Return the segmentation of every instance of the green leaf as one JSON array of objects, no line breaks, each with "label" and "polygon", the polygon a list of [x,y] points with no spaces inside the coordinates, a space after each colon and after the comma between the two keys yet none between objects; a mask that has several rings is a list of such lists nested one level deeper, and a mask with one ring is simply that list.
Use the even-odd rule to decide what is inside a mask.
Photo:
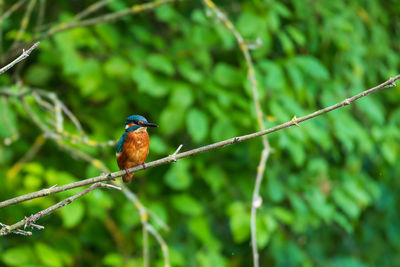
[{"label": "green leaf", "polygon": [[184,214],[191,215],[199,215],[203,212],[203,208],[201,204],[195,199],[189,195],[187,194],[180,194],[172,197],[172,203],[176,210],[177,210]]},{"label": "green leaf", "polygon": [[210,230],[211,229],[205,217],[193,217],[189,222],[189,228],[192,233],[207,247],[214,250],[219,250],[221,246],[221,245],[218,240],[212,234]]},{"label": "green leaf", "polygon": [[132,76],[133,79],[137,84],[140,92],[145,93],[151,96],[156,97],[160,97],[164,96],[168,93],[168,89],[163,83],[158,81],[151,72],[149,72],[146,68],[139,66],[138,66],[133,69]]},{"label": "green leaf", "polygon": [[203,178],[206,182],[211,188],[214,193],[216,193],[221,190],[226,180],[226,174],[224,173],[222,169],[217,166],[214,165],[210,165],[205,171],[203,175]]},{"label": "green leaf", "polygon": [[204,78],[203,77],[202,73],[198,70],[188,61],[181,61],[178,66],[179,73],[186,79],[191,82],[195,84],[198,84],[202,82]]},{"label": "green leaf", "polygon": [[201,141],[206,137],[209,130],[208,127],[208,118],[201,110],[194,108],[189,111],[187,116],[186,121],[187,128],[189,133],[193,139],[197,143]]},{"label": "green leaf", "polygon": [[105,73],[111,77],[126,79],[129,75],[129,73],[131,69],[129,63],[124,59],[120,57],[111,57],[110,59],[106,61],[104,65],[104,69]]},{"label": "green leaf", "polygon": [[80,223],[84,216],[84,206],[81,201],[75,201],[70,204],[60,209],[64,227],[69,228],[70,228],[74,227]]},{"label": "green leaf", "polygon": [[228,213],[230,218],[230,225],[234,240],[237,243],[241,243],[245,241],[249,238],[250,234],[250,212],[246,210],[243,204],[239,202],[235,202],[230,205],[228,209]]},{"label": "green leaf", "polygon": [[230,138],[234,137],[238,134],[236,129],[228,119],[223,119],[225,120],[221,120],[215,121],[212,129],[211,136],[213,140],[215,142],[224,140]]},{"label": "green leaf", "polygon": [[225,63],[218,63],[215,67],[213,72],[214,74],[214,80],[219,84],[223,86],[237,86],[241,85],[242,82],[244,77],[233,67]]},{"label": "green leaf", "polygon": [[153,69],[159,71],[169,76],[173,75],[174,73],[174,68],[172,63],[171,63],[169,58],[164,55],[156,54],[152,54],[147,58],[146,63]]},{"label": "green leaf", "polygon": [[343,189],[339,188],[338,188],[333,191],[332,195],[334,200],[339,207],[351,218],[357,218],[360,214],[360,210],[357,204],[345,193]]},{"label": "green leaf", "polygon": [[295,58],[295,62],[304,72],[310,76],[315,79],[325,80],[329,79],[330,75],[327,69],[326,68],[317,58],[309,56],[300,56]]},{"label": "green leaf", "polygon": [[36,255],[38,256],[41,262],[44,266],[63,266],[63,263],[61,258],[57,251],[43,243],[36,243],[35,246]]},{"label": "green leaf", "polygon": [[51,78],[53,74],[53,72],[50,68],[40,65],[35,65],[31,67],[27,71],[26,75],[27,83],[33,86],[44,86],[48,83]]},{"label": "green leaf", "polygon": [[180,108],[174,107],[169,107],[165,109],[164,109],[160,117],[160,130],[164,133],[168,135],[175,133],[183,124],[185,115]]},{"label": "green leaf", "polygon": [[194,99],[192,88],[188,85],[184,83],[174,83],[174,86],[173,84],[174,89],[170,98],[170,105],[174,107],[178,108],[182,110],[187,108],[188,107],[193,103]]},{"label": "green leaf", "polygon": [[12,248],[11,248],[2,252],[1,257],[2,261],[6,264],[10,266],[21,266],[34,263],[35,261],[35,256],[32,250],[32,249],[27,246],[20,246]]},{"label": "green leaf", "polygon": [[7,100],[1,97],[0,101],[1,105],[0,106],[0,138],[2,138],[11,137],[17,133],[17,121],[16,116],[14,111]]},{"label": "green leaf", "polygon": [[165,176],[165,181],[167,185],[176,190],[183,190],[188,188],[192,182],[192,177],[189,171],[190,165],[188,160],[181,160],[176,164],[174,164],[170,167]]},{"label": "green leaf", "polygon": [[123,259],[121,254],[117,253],[108,253],[103,259],[102,261],[104,265],[109,266],[122,266],[123,262]]}]

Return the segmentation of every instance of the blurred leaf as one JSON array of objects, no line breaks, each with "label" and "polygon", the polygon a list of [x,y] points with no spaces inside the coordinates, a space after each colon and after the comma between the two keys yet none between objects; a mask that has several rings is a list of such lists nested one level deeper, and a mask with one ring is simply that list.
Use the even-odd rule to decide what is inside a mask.
[{"label": "blurred leaf", "polygon": [[192,181],[192,177],[189,171],[190,165],[188,160],[181,160],[180,159],[179,164],[174,164],[170,167],[165,176],[165,181],[167,185],[173,189],[178,190],[182,190],[186,189],[191,185]]},{"label": "blurred leaf", "polygon": [[2,261],[6,264],[10,266],[21,266],[31,264],[35,262],[35,256],[33,252],[29,247],[25,246],[18,246],[20,247],[11,248],[3,252],[2,251],[1,257]]},{"label": "blurred leaf", "polygon": [[188,112],[186,122],[188,130],[190,134],[195,142],[199,142],[203,140],[206,136],[208,132],[208,121],[207,117],[201,110],[193,108]]},{"label": "blurred leaf", "polygon": [[108,253],[103,259],[103,264],[107,266],[121,266],[123,262],[122,255],[121,255],[117,253]]},{"label": "blurred leaf", "polygon": [[250,216],[249,212],[245,210],[245,208],[243,204],[239,202],[236,202],[229,205],[228,210],[228,214],[230,218],[230,226],[233,236],[234,241],[237,243],[241,243],[245,241],[249,238],[250,234],[250,219],[249,221]]},{"label": "blurred leaf", "polygon": [[36,243],[35,246],[36,255],[38,256],[41,262],[44,266],[63,266],[63,263],[57,251],[43,243]]},{"label": "blurred leaf", "polygon": [[53,74],[51,69],[45,67],[40,65],[37,65],[30,67],[27,73],[26,74],[26,78],[29,84],[36,86],[43,86],[47,84],[51,78]]},{"label": "blurred leaf", "polygon": [[63,226],[67,228],[71,228],[74,227],[80,223],[84,216],[84,205],[78,200],[79,201],[75,201],[68,205],[60,209],[61,214],[63,222]]},{"label": "blurred leaf", "polygon": [[199,215],[203,212],[203,208],[201,204],[194,198],[187,194],[179,194],[181,195],[176,195],[172,197],[172,203],[175,208],[176,209],[184,214],[191,215]]},{"label": "blurred leaf", "polygon": [[211,249],[218,250],[219,250],[221,246],[218,240],[212,235],[210,226],[209,226],[207,221],[205,217],[195,217],[189,220],[189,228],[192,233],[207,247]]},{"label": "blurred leaf", "polygon": [[164,55],[156,54],[151,54],[147,59],[146,63],[153,69],[161,72],[165,74],[170,76],[174,74],[174,68],[168,57]]},{"label": "blurred leaf", "polygon": [[236,130],[232,124],[228,119],[223,119],[225,120],[219,120],[214,122],[214,125],[212,129],[211,135],[214,142],[221,141],[230,138],[234,137],[238,134]]},{"label": "blurred leaf", "polygon": [[11,137],[17,130],[17,121],[16,116],[13,110],[5,99],[1,98],[0,101],[1,105],[0,106],[0,138],[2,138]]},{"label": "blurred leaf", "polygon": [[244,77],[235,69],[231,66],[224,63],[218,63],[215,67],[213,72],[214,76],[214,80],[219,84],[223,86],[237,86],[241,84],[243,80]]}]

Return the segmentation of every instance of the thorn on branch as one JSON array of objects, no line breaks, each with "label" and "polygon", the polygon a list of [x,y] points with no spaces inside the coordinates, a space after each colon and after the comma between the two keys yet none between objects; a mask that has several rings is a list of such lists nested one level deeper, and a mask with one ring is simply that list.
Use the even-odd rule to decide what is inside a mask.
[{"label": "thorn on branch", "polygon": [[173,154],[169,156],[170,160],[174,162],[175,162],[177,161],[176,156],[179,152],[183,146],[183,144],[180,144],[179,146]]},{"label": "thorn on branch", "polygon": [[122,191],[122,188],[120,187],[109,184],[101,183],[101,187],[107,188],[114,189]]},{"label": "thorn on branch", "polygon": [[297,123],[297,119],[296,114],[291,120],[297,127],[299,127],[301,126]]}]

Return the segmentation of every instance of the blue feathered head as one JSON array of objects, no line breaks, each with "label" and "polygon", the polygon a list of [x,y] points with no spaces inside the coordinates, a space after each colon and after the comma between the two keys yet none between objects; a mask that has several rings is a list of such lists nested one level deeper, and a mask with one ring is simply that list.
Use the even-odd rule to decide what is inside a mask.
[{"label": "blue feathered head", "polygon": [[146,118],[140,115],[130,115],[126,120],[126,126],[140,126],[137,128],[144,127],[158,127],[158,125],[148,122]]}]

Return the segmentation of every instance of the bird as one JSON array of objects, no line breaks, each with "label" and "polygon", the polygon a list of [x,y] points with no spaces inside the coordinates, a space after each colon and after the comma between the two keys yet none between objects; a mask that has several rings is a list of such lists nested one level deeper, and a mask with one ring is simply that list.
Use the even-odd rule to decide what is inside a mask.
[{"label": "bird", "polygon": [[145,161],[149,152],[149,144],[150,140],[147,131],[147,127],[159,127],[156,124],[148,122],[146,118],[140,115],[130,115],[126,120],[125,127],[125,131],[118,141],[116,156],[116,159],[120,170],[124,170],[127,172],[123,177],[123,181],[126,183],[130,183],[135,172],[129,172],[128,169],[135,166],[141,165],[145,168]]}]

